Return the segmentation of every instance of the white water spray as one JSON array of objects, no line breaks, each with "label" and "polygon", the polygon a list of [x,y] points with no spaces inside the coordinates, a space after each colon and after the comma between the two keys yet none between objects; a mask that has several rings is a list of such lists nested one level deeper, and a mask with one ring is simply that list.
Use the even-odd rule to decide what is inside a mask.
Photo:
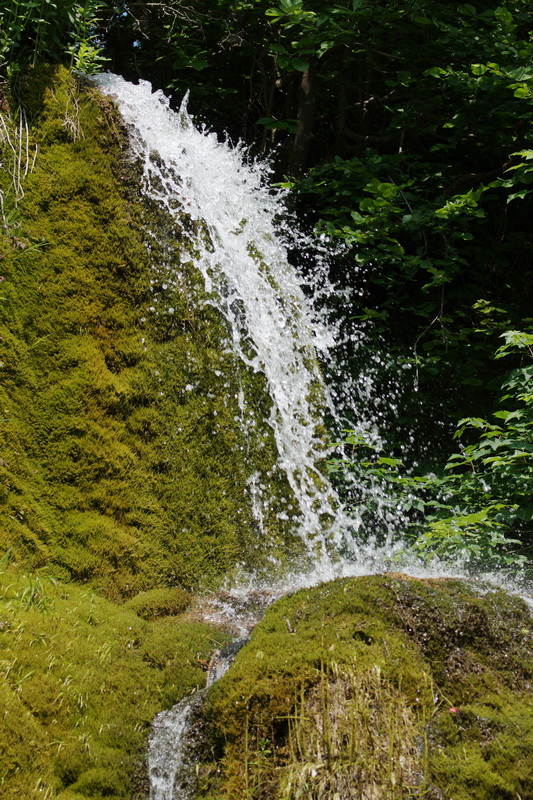
[{"label": "white water spray", "polygon": [[[186,110],[186,97],[179,112],[171,111],[168,100],[160,90],[154,93],[146,80],[134,85],[108,72],[94,79],[102,91],[113,97],[129,130],[132,155],[141,162],[144,194],[168,212],[185,240],[182,259],[188,263],[192,260],[202,275],[209,301],[226,320],[233,351],[248,368],[263,375],[271,403],[268,422],[274,434],[278,456],[277,466],[284,472],[293,493],[298,531],[313,559],[303,575],[300,564],[274,591],[278,593],[336,577],[384,571],[404,545],[391,542],[401,523],[402,511],[379,485],[362,489],[362,507],[368,500],[389,538],[378,547],[367,534],[363,543],[356,537],[361,518],[345,512],[339,497],[318,466],[328,452],[317,431],[323,411],[338,422],[341,415],[325,383],[318,363],[335,362],[333,354],[341,338],[314,306],[313,297],[331,296],[335,291],[320,260],[307,288],[289,260],[284,231],[274,222],[284,217],[283,199],[268,189],[264,166],[247,163],[244,149],[219,142],[215,134],[196,130]],[[416,556],[402,553],[401,567],[414,575],[465,575],[465,564],[440,563],[435,558],[428,569]],[[251,508],[259,530],[263,530],[263,511],[270,501],[260,473],[252,463],[247,481]],[[371,369],[355,384],[341,390],[362,413],[376,401]],[[359,427],[364,439],[380,444],[374,425],[361,418]],[[237,397],[243,427],[247,424],[247,400],[242,388]],[[501,576],[487,576],[501,584]],[[313,249],[302,237],[303,248]],[[191,225],[182,225],[184,213]],[[242,588],[250,577],[243,576]]]},{"label": "white water spray", "polygon": [[[150,800],[174,800],[176,779],[183,767],[184,761],[182,746],[184,735],[189,727],[193,706],[190,697],[186,697],[169,710],[160,712],[153,722],[148,751],[148,771],[150,783]],[[181,798],[185,797],[182,791]]]}]

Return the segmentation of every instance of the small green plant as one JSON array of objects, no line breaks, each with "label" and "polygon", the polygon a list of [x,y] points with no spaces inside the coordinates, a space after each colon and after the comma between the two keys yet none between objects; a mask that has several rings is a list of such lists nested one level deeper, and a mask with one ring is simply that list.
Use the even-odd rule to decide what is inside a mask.
[{"label": "small green plant", "polygon": [[71,14],[72,33],[73,41],[67,50],[71,57],[71,66],[76,70],[88,75],[95,74],[100,71],[107,60],[104,56],[102,44],[98,36],[97,29],[99,21],[99,11],[106,7],[107,3],[102,0],[85,0],[85,2],[77,3]]},{"label": "small green plant", "polygon": [[[34,576],[28,573],[28,585],[23,591],[20,597],[20,602],[23,608],[27,609],[34,607],[41,611],[45,611],[51,607],[53,602],[51,598],[46,592],[44,583],[45,577],[40,575]],[[47,579],[54,583],[53,579],[49,578]]]},{"label": "small green plant", "polygon": [[67,53],[71,58],[71,65],[76,69],[88,73],[97,72],[104,60],[101,45],[95,32],[99,19],[99,11],[107,6],[106,0],[85,0],[81,2],[73,0],[65,0],[58,2],[51,0],[11,0],[0,13],[0,71],[10,78],[17,74],[20,70],[29,64],[34,65],[40,61],[62,62]]},{"label": "small green plant", "polygon": [[[495,359],[519,356],[520,365],[508,373],[502,384],[501,408],[493,413],[496,423],[480,418],[465,418],[459,421],[455,435],[456,440],[471,436],[471,442],[449,458],[445,468],[447,474],[443,476],[438,487],[442,495],[448,494],[451,515],[445,516],[445,504],[440,510],[440,514],[431,520],[429,530],[418,539],[417,547],[435,549],[448,554],[455,549],[466,549],[472,556],[485,558],[499,553],[504,564],[521,566],[528,560],[520,550],[520,545],[530,543],[533,512],[530,487],[533,476],[533,364],[527,362],[533,355],[533,335],[518,331],[508,331],[501,335],[505,342],[496,352]],[[521,539],[511,537],[514,531]]]},{"label": "small green plant", "polygon": [[364,497],[366,504],[362,521],[374,532],[383,527],[384,511],[389,512],[388,521],[395,515],[398,531],[412,539],[415,550],[426,560],[434,556],[445,558],[466,558],[477,563],[494,562],[506,567],[523,567],[527,562],[526,548],[531,544],[533,512],[530,489],[533,476],[533,364],[529,361],[533,355],[533,335],[519,331],[508,331],[501,335],[505,343],[496,351],[495,358],[513,357],[520,364],[507,374],[501,385],[500,409],[494,412],[495,422],[476,417],[463,418],[458,423],[454,438],[461,442],[461,450],[451,455],[441,470],[423,475],[414,475],[401,460],[385,456],[356,431],[345,431],[344,456],[329,460],[329,472],[341,487],[356,486],[352,501],[354,513],[358,512],[357,503]]}]

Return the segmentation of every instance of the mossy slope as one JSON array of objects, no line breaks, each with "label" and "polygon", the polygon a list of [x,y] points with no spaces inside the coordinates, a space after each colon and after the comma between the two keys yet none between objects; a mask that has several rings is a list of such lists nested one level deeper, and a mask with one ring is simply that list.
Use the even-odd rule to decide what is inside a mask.
[{"label": "mossy slope", "polygon": [[127,136],[111,102],[61,68],[40,68],[27,75],[16,100],[1,95],[0,182],[0,567],[0,796],[22,798],[143,797],[142,763],[150,720],[205,680],[197,661],[226,639],[209,626],[184,622],[178,615],[192,588],[214,585],[239,562],[259,564],[267,551],[285,550],[290,536],[281,530],[274,501],[265,518],[265,538],[260,537],[249,499],[249,458],[265,484],[277,485],[281,496],[288,491],[276,471],[272,433],[265,429],[244,441],[238,395],[242,388],[266,419],[269,401],[260,377],[250,374],[229,351],[225,326],[205,295],[191,250],[178,228],[140,197],[137,166],[128,159]]},{"label": "mossy slope", "polygon": [[453,800],[533,798],[533,636],[531,615],[522,600],[495,591],[477,592],[460,580],[417,580],[391,575],[337,581],[281,599],[268,612],[226,676],[211,689],[203,715],[203,746],[196,797],[260,799],[391,798],[420,797]]},{"label": "mossy slope", "polygon": [[[266,483],[282,485],[276,473],[272,435],[266,429],[244,441],[238,395],[244,386],[251,402],[268,409],[268,398],[259,377],[248,374],[228,350],[224,323],[205,299],[192,254],[159,212],[140,200],[135,165],[128,162],[125,136],[113,106],[89,86],[78,86],[67,70],[41,70],[29,77],[21,93],[30,127],[28,158],[24,136],[17,161],[6,138],[3,142],[4,223],[0,237],[2,278],[0,312],[1,414],[0,467],[2,474],[3,542],[17,562],[38,568],[54,563],[57,575],[102,586],[109,597],[121,597],[158,585],[198,586],[228,572],[236,562],[257,561],[259,534],[249,499],[250,458]],[[286,542],[273,503],[264,544],[268,549]],[[10,138],[16,152],[22,140],[14,125]]]}]

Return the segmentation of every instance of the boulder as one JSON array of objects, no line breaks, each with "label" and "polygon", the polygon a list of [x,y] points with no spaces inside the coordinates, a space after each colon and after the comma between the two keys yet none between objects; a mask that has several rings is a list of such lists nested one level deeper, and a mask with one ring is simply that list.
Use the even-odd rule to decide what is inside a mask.
[{"label": "boulder", "polygon": [[218,798],[336,800],[375,800],[416,797],[438,800],[522,800],[533,797],[533,640],[531,612],[524,600],[489,586],[457,579],[418,579],[391,574],[337,580],[281,598],[269,610],[226,675],[210,689],[197,722],[195,798]]}]

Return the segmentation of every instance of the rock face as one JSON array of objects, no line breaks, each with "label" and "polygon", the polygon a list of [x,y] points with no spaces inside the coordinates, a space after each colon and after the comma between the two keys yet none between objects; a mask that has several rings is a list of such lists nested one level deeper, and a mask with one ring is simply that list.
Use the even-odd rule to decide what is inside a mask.
[{"label": "rock face", "polygon": [[357,799],[364,800],[413,797],[456,800],[533,797],[533,698],[532,616],[521,598],[456,579],[419,580],[396,574],[339,580],[283,598],[271,608],[227,674],[210,691],[202,715],[203,736],[197,750],[197,798]]}]

